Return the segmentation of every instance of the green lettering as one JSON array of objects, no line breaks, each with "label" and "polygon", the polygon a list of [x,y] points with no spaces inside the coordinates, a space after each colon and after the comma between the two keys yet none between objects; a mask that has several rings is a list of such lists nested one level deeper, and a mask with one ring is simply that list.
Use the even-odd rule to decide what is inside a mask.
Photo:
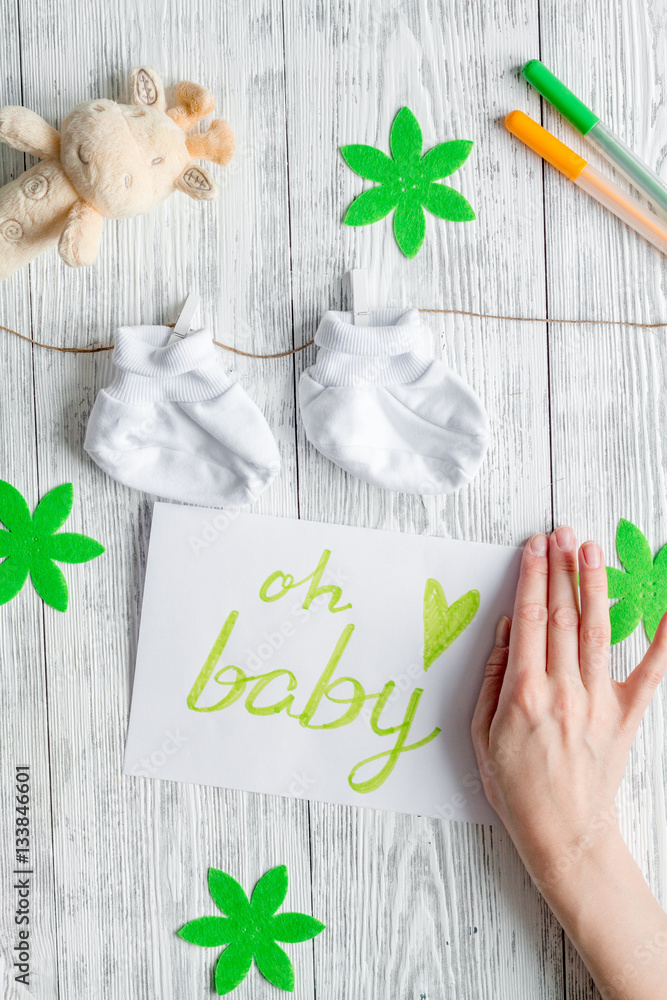
[{"label": "green lettering", "polygon": [[340,607],[335,606],[342,596],[342,591],[340,587],[333,585],[318,586],[323,575],[331,553],[329,549],[325,549],[314,572],[302,582],[306,582],[306,580],[312,578],[312,581],[303,604],[303,609],[308,609],[315,598],[328,593],[331,595],[328,606],[328,610],[333,613],[339,612],[351,608],[353,604],[349,603]]},{"label": "green lettering", "polygon": [[[359,762],[349,774],[348,781],[354,791],[364,794],[373,791],[381,786],[393,770],[401,753],[408,752],[426,745],[442,731],[437,726],[429,735],[412,744],[405,745],[419,703],[424,689],[415,689],[408,704],[403,722],[399,725],[385,728],[379,726],[380,716],[395,686],[395,682],[389,681],[378,697],[371,716],[371,729],[379,736],[399,734],[396,742],[393,748],[374,755]],[[372,777],[364,781],[357,782],[354,779],[359,770],[366,765],[384,758],[388,758],[383,767]]]},{"label": "green lettering", "polygon": [[[239,611],[233,611],[228,616],[187,698],[187,705],[191,710],[201,712],[209,712],[216,711],[230,703],[229,698],[235,691],[234,685],[241,683],[239,675],[244,673],[237,667],[228,667],[223,669],[235,669],[238,673],[229,695],[214,706],[197,708],[197,702],[215,669],[234,627],[239,615]],[[240,697],[240,691],[233,700]],[[224,670],[217,675],[216,679]]]},{"label": "green lettering", "polygon": [[[322,725],[321,727],[313,726],[308,728],[337,728],[348,724],[357,718],[365,702],[377,696],[377,693],[367,695],[361,683],[351,676],[344,676],[335,680],[332,684],[328,684],[324,691],[324,696],[330,701],[337,704],[347,704],[351,706],[344,715],[334,722]],[[331,693],[335,688],[344,683],[351,683],[354,694],[347,698],[335,698]]]},{"label": "green lettering", "polygon": [[[407,740],[424,690],[417,688],[413,691],[402,722],[398,725],[385,727],[380,724],[382,715],[395,686],[393,681],[387,682],[382,690],[368,695],[359,680],[349,676],[332,679],[355,628],[352,623],[345,627],[302,712],[298,716],[290,711],[295,695],[289,694],[273,704],[257,707],[255,701],[270,684],[282,677],[287,679],[287,692],[293,692],[297,686],[297,679],[290,669],[278,669],[257,675],[246,675],[242,668],[230,664],[214,673],[239,616],[239,611],[233,611],[228,616],[187,698],[187,705],[190,710],[200,712],[214,712],[229,707],[243,696],[249,683],[254,684],[245,701],[246,711],[255,716],[269,716],[285,711],[289,717],[297,719],[302,727],[312,729],[330,729],[342,727],[354,721],[367,701],[375,699],[370,721],[372,732],[379,736],[397,736],[392,748],[373,755],[355,765],[348,777],[349,787],[362,795],[380,787],[392,772],[401,754],[417,749],[431,742],[441,731],[438,727],[422,739],[409,744]],[[347,706],[343,714],[331,722],[313,725],[312,720],[324,698],[334,704]],[[212,676],[216,683],[229,688],[226,696],[213,705],[198,707],[199,700]],[[321,592],[330,592],[332,588],[317,588],[330,553],[326,549],[317,569],[313,574],[309,595],[311,600]],[[356,780],[360,769],[377,761],[385,761],[374,775],[364,780]],[[280,576],[284,582],[292,579],[279,572],[269,577],[263,586],[264,599],[274,600],[277,596],[268,597],[268,589]],[[333,692],[343,684],[351,684],[351,694],[347,697],[336,697]],[[340,589],[336,588],[338,595],[331,598],[334,603],[340,595]],[[228,672],[233,672],[233,677],[225,679]]]},{"label": "green lettering", "polygon": [[[272,602],[281,598],[295,586],[293,576],[283,574],[282,571],[276,571],[269,576],[263,583],[260,588],[259,595],[261,600],[265,602]],[[281,591],[269,596],[268,591],[272,584],[280,577],[283,582]]]},{"label": "green lettering", "polygon": [[[314,688],[302,713],[297,718],[303,727],[311,729],[326,729],[337,728],[353,721],[359,714],[366,698],[363,688],[359,682],[350,677],[342,677],[331,683],[331,679],[335,671],[355,628],[354,624],[349,624],[344,629],[328,662]],[[350,708],[337,720],[319,725],[311,725],[311,720],[315,714],[324,696],[332,701],[344,704],[350,704]],[[355,693],[351,699],[338,699],[330,697],[330,692],[337,686],[345,681],[353,683]]]},{"label": "green lettering", "polygon": [[259,677],[246,699],[245,704],[246,709],[252,714],[262,716],[277,714],[284,710],[288,711],[294,699],[294,695],[289,695],[279,702],[265,707],[257,708],[254,703],[257,696],[274,680],[285,674],[288,678],[287,691],[293,691],[297,685],[296,677],[292,672],[286,669],[277,669]]},{"label": "green lettering", "polygon": [[[291,574],[285,574],[280,570],[273,573],[262,583],[259,593],[260,599],[265,602],[272,602],[281,598],[291,590],[297,588],[307,582],[311,581],[307,594],[302,607],[307,610],[314,599],[325,594],[331,594],[327,610],[334,613],[352,608],[351,602],[338,608],[337,603],[342,598],[342,591],[340,587],[333,585],[327,585],[319,586],[331,553],[330,550],[325,549],[315,570],[310,574],[301,580],[296,582]],[[269,590],[277,580],[282,580],[280,592],[269,594]]]},{"label": "green lettering", "polygon": [[[250,679],[245,674],[242,668],[234,665],[228,665],[219,671],[214,677],[214,681],[223,686],[229,686],[230,690],[226,697],[212,707],[207,709],[199,709],[199,711],[217,711],[228,707],[239,699],[243,694],[247,683]],[[221,676],[231,669],[236,672],[235,680],[220,680]]]}]

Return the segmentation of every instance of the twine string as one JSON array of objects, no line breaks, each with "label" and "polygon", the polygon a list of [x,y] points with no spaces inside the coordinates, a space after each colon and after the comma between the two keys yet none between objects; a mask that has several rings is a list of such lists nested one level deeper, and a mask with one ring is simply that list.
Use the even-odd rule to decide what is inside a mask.
[{"label": "twine string", "polygon": [[[545,317],[531,317],[507,316],[463,310],[449,309],[420,308],[419,312],[423,313],[464,316],[473,318],[522,323],[562,324],[575,325],[600,325],[618,327],[628,327],[651,330],[666,327],[667,321],[654,323],[644,323],[626,320],[572,319]],[[62,353],[81,354],[91,354],[113,350],[113,345],[90,345],[83,347],[63,347],[38,341],[10,328],[0,324],[1,329],[31,344],[41,348]],[[255,359],[277,359],[293,355],[314,344],[314,338],[299,346],[283,352],[269,354],[254,354],[215,340],[212,341],[216,346],[233,353]]]}]

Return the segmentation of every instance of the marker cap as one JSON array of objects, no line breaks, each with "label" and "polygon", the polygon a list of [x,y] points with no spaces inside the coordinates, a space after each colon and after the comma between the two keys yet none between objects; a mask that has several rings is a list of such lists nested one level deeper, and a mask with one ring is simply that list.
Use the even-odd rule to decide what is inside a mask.
[{"label": "marker cap", "polygon": [[573,181],[578,177],[588,162],[547,131],[540,125],[520,110],[516,110],[508,114],[505,120],[506,128],[542,157]]},{"label": "marker cap", "polygon": [[539,59],[532,59],[524,65],[522,71],[524,78],[561,114],[570,121],[573,126],[585,136],[600,119],[559,80],[550,71]]}]

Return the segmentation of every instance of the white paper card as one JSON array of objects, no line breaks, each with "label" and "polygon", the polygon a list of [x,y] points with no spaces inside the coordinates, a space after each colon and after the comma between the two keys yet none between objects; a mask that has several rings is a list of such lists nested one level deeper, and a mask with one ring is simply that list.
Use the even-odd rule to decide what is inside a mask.
[{"label": "white paper card", "polygon": [[314,799],[455,820],[498,822],[482,791],[469,728],[498,617],[511,613],[520,557],[515,548],[159,503],[154,510],[125,763],[127,774]]}]

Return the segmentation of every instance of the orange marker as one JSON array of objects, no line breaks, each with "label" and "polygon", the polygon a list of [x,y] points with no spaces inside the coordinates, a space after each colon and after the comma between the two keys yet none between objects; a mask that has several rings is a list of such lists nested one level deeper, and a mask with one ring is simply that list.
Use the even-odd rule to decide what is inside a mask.
[{"label": "orange marker", "polygon": [[644,210],[621,189],[606,179],[585,160],[528,116],[518,109],[507,115],[505,122],[507,129],[605,207],[664,253],[667,254],[667,232],[656,216]]}]

